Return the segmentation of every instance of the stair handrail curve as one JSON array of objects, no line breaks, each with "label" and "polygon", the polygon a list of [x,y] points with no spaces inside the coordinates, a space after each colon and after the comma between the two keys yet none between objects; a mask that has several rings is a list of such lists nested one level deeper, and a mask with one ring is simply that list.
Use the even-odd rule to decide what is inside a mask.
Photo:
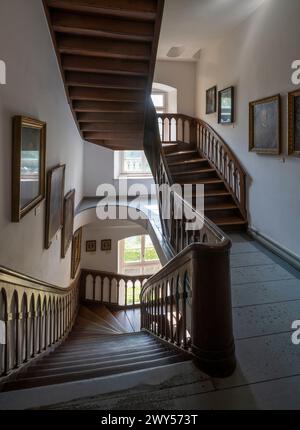
[{"label": "stair handrail curve", "polygon": [[0,267],[0,313],[1,329],[4,342],[0,347],[0,384],[4,383],[26,367],[34,360],[51,351],[61,344],[71,331],[78,313],[79,299],[79,281],[78,276],[69,288],[62,288],[57,286],[20,273],[5,267]]},{"label": "stair handrail curve", "polygon": [[[171,218],[167,220],[163,219],[162,213],[162,197],[159,187],[164,184],[171,185],[173,184],[162,146],[161,132],[154,107],[150,102],[147,116],[145,132],[144,149],[152,171],[158,190],[157,195],[164,239],[168,244],[173,254],[173,258],[156,274],[147,281],[142,288],[141,295],[141,328],[194,355],[201,369],[212,376],[224,377],[232,374],[236,365],[232,320],[230,264],[231,241],[218,227],[204,216],[200,214],[181,196],[174,191],[170,193]],[[188,220],[184,218],[177,220],[174,215],[177,203],[193,212],[195,220],[200,222],[202,229],[189,231],[185,228]],[[190,118],[185,116],[185,121]]]},{"label": "stair handrail curve", "polygon": [[160,129],[160,133],[162,142],[174,142],[178,141],[197,148],[200,154],[205,156],[209,162],[216,170],[219,176],[224,182],[226,187],[231,193],[245,220],[247,222],[246,193],[246,182],[247,176],[246,171],[233,151],[220,135],[207,123],[203,120],[182,114],[158,113],[157,115]]},{"label": "stair handrail curve", "polygon": [[80,279],[80,296],[81,302],[94,303],[99,303],[118,308],[126,309],[140,306],[140,292],[142,287],[151,276],[152,275],[128,275],[104,271],[86,269],[82,269]]}]

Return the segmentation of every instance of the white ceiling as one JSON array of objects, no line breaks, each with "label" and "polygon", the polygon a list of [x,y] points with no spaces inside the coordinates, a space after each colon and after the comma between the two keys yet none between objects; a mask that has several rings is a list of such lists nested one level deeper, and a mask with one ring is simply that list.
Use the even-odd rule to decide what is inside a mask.
[{"label": "white ceiling", "polygon": [[[158,59],[186,60],[198,60],[194,56],[207,46],[211,42],[220,38],[244,20],[256,10],[266,0],[165,0],[165,7],[159,46],[158,55]],[[172,49],[171,58],[167,56],[168,52]],[[177,52],[181,55],[177,58],[173,56]]]}]

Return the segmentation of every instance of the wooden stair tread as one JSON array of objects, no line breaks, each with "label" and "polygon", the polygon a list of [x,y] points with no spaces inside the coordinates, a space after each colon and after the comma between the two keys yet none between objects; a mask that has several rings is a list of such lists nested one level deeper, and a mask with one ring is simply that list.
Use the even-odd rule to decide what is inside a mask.
[{"label": "wooden stair tread", "polygon": [[[117,324],[118,329],[123,330],[122,319],[118,319],[104,306],[90,305],[90,307],[82,306],[73,330],[64,343],[51,353],[30,364],[24,371],[16,375],[14,380],[8,381],[3,385],[2,391],[8,391],[59,384],[104,377],[121,373],[133,373],[140,370],[161,367],[171,364],[187,361],[187,356],[174,347],[164,344],[150,334],[142,332],[136,333],[109,333],[102,334],[95,328],[103,326],[106,330],[109,326]],[[129,317],[132,326],[137,329],[137,313],[133,310]]]},{"label": "wooden stair tread", "polygon": [[213,168],[204,168],[202,169],[192,170],[181,172],[173,172],[173,174],[175,177],[180,176],[193,175],[203,173],[210,173],[215,172],[217,171]]},{"label": "wooden stair tread", "polygon": [[168,163],[169,167],[183,166],[191,164],[204,163],[208,163],[208,161],[206,159],[202,158],[196,159],[198,158],[190,160],[185,160],[174,162]]},{"label": "wooden stair tread", "polygon": [[222,218],[214,217],[213,216],[212,221],[219,226],[238,225],[244,225],[248,223],[243,219],[239,217],[230,217]]},{"label": "wooden stair tread", "polygon": [[205,211],[211,211],[226,210],[237,209],[237,205],[234,203],[217,203],[213,204],[205,204]]},{"label": "wooden stair tread", "polygon": [[167,157],[182,156],[194,154],[198,154],[199,153],[195,150],[187,150],[185,151],[180,151],[172,153],[167,153],[166,156]]}]

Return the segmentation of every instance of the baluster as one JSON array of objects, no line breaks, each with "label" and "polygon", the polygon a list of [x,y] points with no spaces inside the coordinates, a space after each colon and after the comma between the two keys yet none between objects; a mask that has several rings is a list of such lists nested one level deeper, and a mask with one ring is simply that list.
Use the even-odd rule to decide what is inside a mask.
[{"label": "baluster", "polygon": [[119,306],[120,298],[120,278],[117,282],[117,303]]},{"label": "baluster", "polygon": [[133,300],[133,306],[135,306],[135,285],[136,281],[134,279],[132,282],[133,287],[132,285]]},{"label": "baluster", "polygon": [[182,307],[183,307],[182,312],[182,316],[183,336],[183,346],[186,350],[187,346],[187,336],[186,331],[187,327],[187,308],[186,310],[187,302],[187,277],[185,277],[184,281],[182,297]]},{"label": "baluster", "polygon": [[169,301],[170,285],[167,279],[166,283],[165,292],[165,330],[165,339],[169,340],[170,338],[169,320],[168,318],[169,312],[168,314],[169,306]]},{"label": "baluster", "polygon": [[93,301],[97,300],[96,299],[96,276],[94,275],[92,275],[93,289]]},{"label": "baluster", "polygon": [[164,317],[165,319],[164,310],[164,295],[165,285],[166,284],[162,283],[160,291],[160,328],[160,336],[164,338],[165,337],[164,328]]},{"label": "baluster", "polygon": [[104,300],[104,277],[100,276],[101,288],[101,301],[103,304]]},{"label": "baluster", "polygon": [[110,278],[109,281],[109,303],[113,302],[112,301],[112,285],[113,279]]},{"label": "baluster", "polygon": [[180,343],[180,339],[179,322],[179,317],[180,319],[179,310],[179,278],[177,278],[176,289],[175,304],[176,302],[176,343],[179,347]]},{"label": "baluster", "polygon": [[170,340],[173,344],[174,342],[174,323],[173,319],[174,305],[174,279],[171,280],[170,289]]}]

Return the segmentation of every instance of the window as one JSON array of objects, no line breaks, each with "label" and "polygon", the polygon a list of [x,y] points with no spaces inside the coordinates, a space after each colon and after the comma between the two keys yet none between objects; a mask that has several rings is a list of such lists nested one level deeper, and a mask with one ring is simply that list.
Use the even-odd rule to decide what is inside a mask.
[{"label": "window", "polygon": [[155,108],[156,108],[157,113],[166,113],[167,111],[167,98],[165,93],[158,93],[154,92],[151,97]]},{"label": "window", "polygon": [[151,170],[145,155],[144,151],[120,151],[120,175],[127,176],[151,176]]},{"label": "window", "polygon": [[132,276],[141,275],[152,275],[161,269],[161,265],[157,254],[149,236],[145,235],[146,236],[136,236],[127,238],[119,242],[119,273]]}]

